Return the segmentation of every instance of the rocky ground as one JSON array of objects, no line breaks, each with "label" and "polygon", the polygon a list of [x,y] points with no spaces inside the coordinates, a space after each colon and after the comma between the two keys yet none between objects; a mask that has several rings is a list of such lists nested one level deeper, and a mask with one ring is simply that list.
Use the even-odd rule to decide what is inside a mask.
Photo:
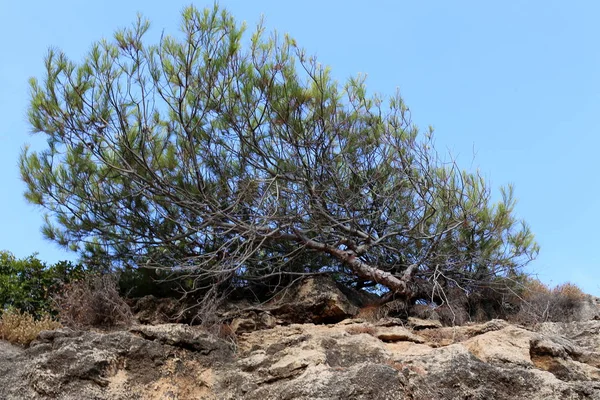
[{"label": "rocky ground", "polygon": [[[270,311],[251,311],[252,316],[233,320],[238,330],[235,335],[225,335],[220,339],[200,328],[179,324],[136,325],[124,330],[110,332],[61,330],[43,332],[27,350],[0,341],[0,399],[276,399],[600,399],[600,321],[592,319],[569,323],[544,323],[531,328],[513,325],[501,320],[458,327],[441,327],[437,321],[415,319],[399,320],[390,317],[373,323],[360,318],[348,318],[336,323],[292,323],[284,325],[274,309]],[[322,297],[319,313],[337,313],[345,307]]]},{"label": "rocky ground", "polygon": [[452,328],[431,327],[430,321],[411,320],[412,326],[403,327],[393,320],[373,324],[354,319],[328,325],[296,324],[240,334],[236,344],[223,341],[197,328],[176,324],[134,327],[129,330],[105,333],[62,330],[45,333],[27,350],[0,341],[0,399],[386,399],[600,399],[600,320],[563,324],[545,322],[532,331],[497,320],[484,324]]}]

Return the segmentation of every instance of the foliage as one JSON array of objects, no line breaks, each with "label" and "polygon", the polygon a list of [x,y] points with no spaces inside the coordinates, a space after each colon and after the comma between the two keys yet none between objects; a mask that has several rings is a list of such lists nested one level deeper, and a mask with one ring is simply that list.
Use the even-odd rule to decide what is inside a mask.
[{"label": "foliage", "polygon": [[161,275],[159,270],[144,268],[134,268],[126,267],[119,271],[118,276],[118,285],[120,293],[127,298],[140,298],[148,295],[152,295],[159,298],[172,298],[181,297],[194,284],[183,278],[182,276],[180,280],[177,274],[170,273],[167,277],[165,273]]},{"label": "foliage", "polygon": [[59,319],[65,325],[77,328],[102,327],[109,327],[119,325],[126,325],[130,323],[133,317],[130,308],[121,297],[118,290],[116,276],[108,275],[88,275],[85,279],[65,285],[62,291],[53,297],[55,308],[58,312]]},{"label": "foliage", "polygon": [[56,321],[48,314],[44,314],[37,319],[29,313],[10,308],[5,310],[0,316],[0,338],[16,344],[25,345],[29,345],[38,335],[42,330],[54,330],[62,327],[60,323]]},{"label": "foliage", "polygon": [[537,255],[538,247],[528,227],[514,217],[513,187],[501,189],[502,198],[494,204],[489,187],[480,175],[460,170],[453,161],[444,159],[434,150],[432,130],[422,133],[410,121],[410,112],[398,93],[390,98],[367,94],[364,76],[353,77],[341,86],[332,78],[330,70],[300,49],[292,38],[274,33],[267,35],[261,23],[249,38],[229,13],[216,7],[200,11],[190,6],[183,11],[181,38],[164,35],[157,45],[145,44],[149,23],[141,19],[131,28],[116,32],[113,39],[95,43],[82,63],[74,63],[61,51],[49,50],[44,80],[32,79],[29,121],[34,131],[45,136],[49,146],[39,153],[25,148],[20,160],[22,178],[27,185],[26,199],[47,210],[45,236],[79,253],[87,262],[133,268],[147,267],[177,274],[184,290],[212,298],[239,286],[270,290],[307,273],[330,272],[342,283],[361,288],[373,287],[410,300],[425,296],[441,297],[443,290],[451,285],[472,293],[479,283],[514,273]]},{"label": "foliage", "polygon": [[5,308],[12,307],[34,315],[39,316],[51,311],[51,296],[59,290],[63,284],[81,278],[85,272],[83,266],[66,261],[62,261],[49,266],[35,256],[31,256],[23,259],[18,259],[8,251],[0,251],[0,310]]}]

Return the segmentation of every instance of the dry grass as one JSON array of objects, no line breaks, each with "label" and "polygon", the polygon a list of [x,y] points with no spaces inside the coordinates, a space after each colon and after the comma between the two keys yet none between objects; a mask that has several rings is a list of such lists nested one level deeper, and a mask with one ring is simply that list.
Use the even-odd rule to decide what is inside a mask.
[{"label": "dry grass", "polygon": [[11,309],[3,312],[0,318],[0,338],[15,344],[28,345],[35,340],[40,332],[46,330],[53,330],[63,327],[58,321],[55,321],[50,315],[45,315],[38,319],[36,319],[28,313],[17,310]]},{"label": "dry grass", "polygon": [[54,305],[59,314],[60,321],[65,325],[77,328],[102,327],[110,327],[120,325],[129,325],[134,317],[130,308],[120,296],[118,290],[116,280],[113,276],[104,275],[102,276],[94,276],[65,286],[63,292],[54,297]]},{"label": "dry grass", "polygon": [[586,297],[585,293],[576,285],[568,282],[561,285],[556,286],[553,290],[553,294],[557,296],[567,298],[572,301],[582,301]]},{"label": "dry grass", "polygon": [[202,328],[209,333],[222,340],[228,343],[233,352],[236,353],[238,350],[238,338],[235,332],[232,327],[230,323],[216,323],[211,326],[205,326]]},{"label": "dry grass", "polygon": [[217,325],[217,331],[218,329],[217,336],[221,339],[228,340],[232,339],[236,339],[236,335],[230,324],[226,323],[221,324]]}]

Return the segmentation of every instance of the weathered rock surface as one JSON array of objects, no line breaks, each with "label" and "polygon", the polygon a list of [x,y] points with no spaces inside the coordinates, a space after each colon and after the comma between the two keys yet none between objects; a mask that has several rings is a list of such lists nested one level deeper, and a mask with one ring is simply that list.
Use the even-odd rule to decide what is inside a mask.
[{"label": "weathered rock surface", "polygon": [[152,295],[148,295],[133,301],[132,310],[139,322],[143,324],[157,324],[173,322],[180,322],[186,320],[186,315],[180,315],[182,307],[178,304],[176,300],[171,298],[158,298]]},{"label": "weathered rock surface", "polygon": [[586,295],[586,296],[581,303],[581,305],[573,319],[573,320],[577,321],[600,320],[600,298],[590,295]]},{"label": "weathered rock surface", "polygon": [[235,333],[240,333],[272,328],[276,326],[278,321],[269,311],[261,311],[247,310],[239,313],[232,320],[230,324],[231,330]]},{"label": "weathered rock surface", "polygon": [[226,343],[188,326],[173,324],[144,326],[125,331],[104,333],[89,331],[84,332],[65,330],[41,333],[38,340],[25,350],[0,341],[0,399],[177,399],[190,399],[215,398],[210,389],[213,367],[230,362],[233,353]]},{"label": "weathered rock surface", "polygon": [[132,327],[129,331],[102,332],[62,330],[43,332],[30,348],[24,349],[0,341],[0,399],[220,399],[307,399],[600,399],[600,320],[565,324],[547,323],[530,330],[498,320],[483,324],[459,327],[410,329],[389,323],[376,325],[354,320],[346,320],[339,323],[327,325],[295,324],[239,333],[236,345],[215,338],[200,329],[176,324]]},{"label": "weathered rock surface", "polygon": [[300,283],[285,290],[275,297],[267,306],[270,312],[283,320],[298,323],[310,322],[315,323],[334,323],[355,315],[359,312],[358,307],[350,302],[349,298],[329,276],[316,276],[303,279]]},{"label": "weathered rock surface", "polygon": [[143,338],[159,342],[160,343],[178,347],[196,352],[202,355],[216,354],[219,359],[228,356],[231,351],[226,343],[201,328],[178,324],[163,324],[155,326],[146,326],[142,325],[131,328],[130,332],[140,334]]},{"label": "weathered rock surface", "polygon": [[408,317],[408,325],[412,328],[416,330],[429,329],[438,328],[442,328],[442,325],[440,321],[435,319],[422,319],[414,317]]},{"label": "weathered rock surface", "polygon": [[252,304],[246,300],[224,304],[217,312],[221,320],[229,322],[231,330],[237,334],[252,331],[272,328],[278,325],[293,323],[336,323],[353,316],[357,315],[361,306],[376,301],[377,297],[338,285],[331,277],[318,275],[304,278],[287,288],[282,290],[268,302]]}]

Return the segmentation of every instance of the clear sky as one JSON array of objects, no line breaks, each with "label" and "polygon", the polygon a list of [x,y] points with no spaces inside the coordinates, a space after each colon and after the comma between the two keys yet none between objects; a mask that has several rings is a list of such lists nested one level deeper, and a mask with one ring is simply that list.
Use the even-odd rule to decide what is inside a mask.
[{"label": "clear sky", "polygon": [[[600,213],[600,194],[597,155],[600,144],[600,23],[600,2],[539,0],[499,2],[430,0],[426,2],[410,1],[333,1],[223,0],[219,3],[252,28],[263,13],[267,28],[289,33],[302,46],[332,68],[333,74],[340,82],[360,72],[368,74],[368,89],[390,95],[399,87],[412,112],[414,121],[422,127],[435,126],[439,150],[450,150],[465,168],[478,168],[495,187],[514,182],[519,203],[516,212],[530,224],[541,246],[540,256],[528,268],[549,285],[572,281],[589,293],[600,295]],[[41,259],[51,262],[74,257],[41,237],[42,212],[25,202],[17,165],[18,154],[25,142],[39,147],[44,141],[30,135],[26,115],[29,93],[27,79],[32,76],[43,77],[43,58],[50,46],[62,49],[74,60],[80,60],[95,40],[111,36],[115,29],[132,24],[138,11],[153,22],[152,39],[162,32],[177,33],[180,11],[190,1],[86,0],[22,1],[0,0],[0,227],[0,247],[22,257],[38,252]],[[213,1],[193,3],[198,7],[211,6]]]}]

